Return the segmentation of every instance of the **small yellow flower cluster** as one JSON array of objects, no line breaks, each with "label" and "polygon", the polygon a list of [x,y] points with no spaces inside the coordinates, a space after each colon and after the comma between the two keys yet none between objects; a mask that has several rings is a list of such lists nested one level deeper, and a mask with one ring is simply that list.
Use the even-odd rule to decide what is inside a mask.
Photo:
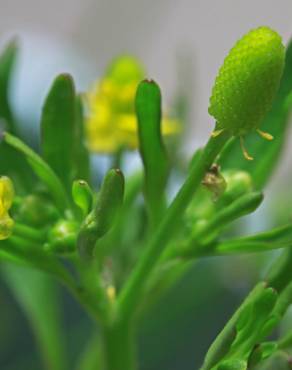
[{"label": "small yellow flower cluster", "polygon": [[14,195],[14,188],[12,182],[8,177],[4,176],[0,177],[0,240],[2,240],[7,239],[10,235],[11,234],[14,223],[14,222],[9,215],[8,212],[12,204],[13,199]]},{"label": "small yellow flower cluster", "polygon": [[[136,149],[138,145],[137,125],[137,121],[135,113],[135,96],[137,87],[140,81],[145,78],[145,72],[138,60],[130,56],[122,56],[113,61],[105,75],[86,95],[86,100],[88,108],[87,122],[86,126],[89,149],[94,152],[113,153],[125,148],[130,149]],[[177,121],[164,117],[162,121],[162,133],[166,135],[176,134],[179,130],[179,125]]]}]

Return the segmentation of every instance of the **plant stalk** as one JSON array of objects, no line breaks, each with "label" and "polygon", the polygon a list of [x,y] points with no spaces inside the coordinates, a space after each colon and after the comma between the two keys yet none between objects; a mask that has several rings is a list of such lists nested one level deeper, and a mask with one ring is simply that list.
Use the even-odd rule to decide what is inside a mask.
[{"label": "plant stalk", "polygon": [[126,321],[122,321],[116,321],[112,323],[105,326],[102,333],[103,339],[103,354],[104,354],[102,370],[137,370],[136,357],[135,342],[133,326],[131,321],[127,320]]},{"label": "plant stalk", "polygon": [[191,169],[188,177],[166,212],[156,231],[150,239],[149,243],[146,247],[144,253],[138,262],[124,287],[119,298],[119,306],[121,317],[131,317],[134,312],[144,290],[147,279],[155,266],[163,250],[174,234],[179,220],[200,185],[205,174],[209,169],[224,146],[230,137],[230,135],[227,131],[216,137],[211,137],[205,147],[201,155]]}]

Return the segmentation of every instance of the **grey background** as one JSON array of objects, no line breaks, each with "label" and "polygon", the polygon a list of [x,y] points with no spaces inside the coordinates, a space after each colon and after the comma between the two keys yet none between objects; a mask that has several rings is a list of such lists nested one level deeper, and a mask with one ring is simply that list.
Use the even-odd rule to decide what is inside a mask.
[{"label": "grey background", "polygon": [[197,139],[205,138],[212,127],[212,121],[207,112],[209,94],[216,73],[226,53],[236,40],[249,29],[261,25],[268,25],[277,30],[286,42],[292,33],[292,4],[290,0],[247,0],[243,1],[229,0],[128,0],[122,1],[106,0],[0,0],[0,40],[4,40],[13,35],[18,35],[22,45],[22,53],[18,81],[15,93],[17,110],[28,114],[30,110],[38,109],[50,83],[55,74],[62,71],[74,73],[79,88],[87,88],[102,72],[105,65],[112,57],[121,52],[129,52],[138,55],[146,65],[150,77],[157,79],[167,100],[172,95],[178,83],[178,60],[188,59],[188,67],[192,75],[192,82],[194,90],[192,112],[192,120]]}]

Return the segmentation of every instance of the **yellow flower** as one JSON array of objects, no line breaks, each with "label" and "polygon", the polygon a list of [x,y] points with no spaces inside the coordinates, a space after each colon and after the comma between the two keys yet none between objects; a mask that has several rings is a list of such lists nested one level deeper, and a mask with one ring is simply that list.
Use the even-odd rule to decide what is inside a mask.
[{"label": "yellow flower", "polygon": [[[137,122],[134,105],[136,90],[139,83],[145,76],[145,72],[139,61],[130,56],[122,56],[113,61],[106,72],[105,76],[86,94],[86,100],[88,108],[88,113],[86,127],[89,149],[92,151],[110,153],[118,151],[122,148],[134,149],[138,147]],[[162,121],[162,133],[165,135],[171,135],[179,132],[179,123],[175,120],[164,117]]]},{"label": "yellow flower", "polygon": [[12,182],[8,177],[4,176],[3,176],[1,177],[0,178],[0,240],[7,239],[10,235],[11,234],[14,223],[14,222],[10,217],[8,213],[8,211],[11,207],[14,195],[14,188]]}]

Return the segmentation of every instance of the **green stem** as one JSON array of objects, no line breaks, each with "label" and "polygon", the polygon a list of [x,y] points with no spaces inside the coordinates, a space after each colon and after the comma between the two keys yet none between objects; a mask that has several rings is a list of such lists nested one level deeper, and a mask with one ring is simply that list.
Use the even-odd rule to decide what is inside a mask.
[{"label": "green stem", "polygon": [[210,138],[200,157],[191,169],[188,177],[168,209],[163,219],[159,225],[156,231],[150,239],[149,243],[139,261],[134,269],[122,291],[118,301],[121,314],[124,317],[130,317],[135,309],[143,293],[147,278],[150,274],[167,243],[173,237],[178,222],[200,184],[206,172],[214,162],[217,156],[228,140],[230,136],[227,132],[223,132],[220,136]]},{"label": "green stem", "polygon": [[83,351],[78,360],[78,363],[75,369],[76,370],[102,370],[101,365],[101,360],[102,356],[101,351],[101,342],[99,333],[94,333],[87,343],[86,343],[84,351]]},{"label": "green stem", "polygon": [[23,237],[31,240],[35,242],[44,242],[45,238],[45,233],[29,226],[18,223],[15,223],[13,227],[13,235],[15,235],[19,237]]},{"label": "green stem", "polygon": [[132,324],[127,320],[125,321],[117,321],[103,328],[103,343],[104,363],[103,370],[135,370],[136,368],[134,336]]},{"label": "green stem", "polygon": [[102,283],[96,263],[91,261],[88,263],[81,261],[75,261],[75,267],[79,274],[80,278],[81,287],[77,289],[75,287],[75,296],[81,304],[81,305],[86,306],[88,311],[95,320],[104,324],[110,320],[111,314],[111,309],[107,295],[104,287]]}]

